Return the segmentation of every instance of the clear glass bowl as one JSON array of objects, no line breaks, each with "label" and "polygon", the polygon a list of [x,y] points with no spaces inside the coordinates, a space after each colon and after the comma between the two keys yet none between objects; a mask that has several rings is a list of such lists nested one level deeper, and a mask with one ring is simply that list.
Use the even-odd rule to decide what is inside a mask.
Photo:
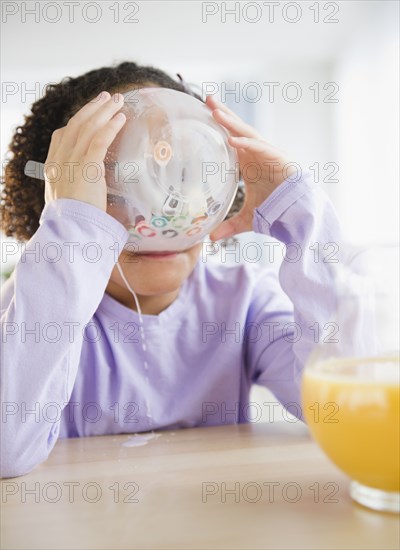
[{"label": "clear glass bowl", "polygon": [[239,180],[239,168],[236,150],[229,145],[227,131],[212,118],[211,111],[205,104],[191,95],[165,88],[140,88],[124,93],[125,102],[122,110],[126,115],[127,121],[108,150],[105,160],[108,201],[107,211],[125,225],[130,234],[128,247],[134,244],[138,252],[147,251],[174,251],[187,249],[200,241],[225,218],[235,197]]}]

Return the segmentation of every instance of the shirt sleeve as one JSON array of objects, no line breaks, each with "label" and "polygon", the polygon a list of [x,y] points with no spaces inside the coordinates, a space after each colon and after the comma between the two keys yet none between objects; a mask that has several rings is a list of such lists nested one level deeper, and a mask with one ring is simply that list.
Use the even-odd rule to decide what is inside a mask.
[{"label": "shirt sleeve", "polygon": [[117,220],[94,206],[72,199],[59,199],[46,205],[41,215],[39,228],[23,248],[21,257],[1,293],[2,352],[0,365],[2,414],[1,437],[1,477],[12,477],[24,474],[46,459],[58,438],[61,413],[57,417],[69,401],[77,374],[85,327],[97,310],[119,253],[127,240],[128,232]]},{"label": "shirt sleeve", "polygon": [[304,420],[301,408],[301,377],[308,357],[319,340],[333,336],[336,330],[334,323],[329,322],[335,309],[336,303],[332,264],[338,262],[341,235],[339,223],[333,206],[328,196],[312,179],[309,172],[297,181],[286,180],[254,211],[253,228],[255,232],[273,237],[285,245],[284,257],[278,273],[263,269],[254,285],[254,290],[247,323],[253,324],[262,337],[249,339],[246,352],[247,364],[252,382],[267,387],[290,413]]}]

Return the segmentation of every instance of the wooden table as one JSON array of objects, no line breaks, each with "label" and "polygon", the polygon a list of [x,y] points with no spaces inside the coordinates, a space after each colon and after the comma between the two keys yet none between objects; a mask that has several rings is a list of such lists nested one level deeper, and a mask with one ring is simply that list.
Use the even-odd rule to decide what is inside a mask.
[{"label": "wooden table", "polygon": [[306,427],[300,423],[279,422],[169,431],[139,447],[122,446],[131,436],[113,436],[59,440],[48,461],[26,476],[2,481],[2,532],[1,549],[115,549],[141,548],[310,549],[392,549],[399,547],[399,523],[397,515],[372,512],[352,502],[348,493],[349,481],[323,454],[310,438]]}]

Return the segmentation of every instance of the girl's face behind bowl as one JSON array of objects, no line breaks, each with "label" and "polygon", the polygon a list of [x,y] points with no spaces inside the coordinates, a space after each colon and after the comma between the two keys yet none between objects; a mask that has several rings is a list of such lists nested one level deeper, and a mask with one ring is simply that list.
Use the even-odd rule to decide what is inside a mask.
[{"label": "girl's face behind bowl", "polygon": [[[180,252],[175,251],[169,254],[165,251],[158,254],[149,253],[137,254],[123,250],[119,258],[119,263],[125,276],[135,292],[140,296],[152,296],[171,293],[179,289],[192,272],[196,264],[202,248],[202,242],[188,249]],[[116,266],[115,266],[112,272],[107,290],[111,295],[118,291],[131,296]]]}]

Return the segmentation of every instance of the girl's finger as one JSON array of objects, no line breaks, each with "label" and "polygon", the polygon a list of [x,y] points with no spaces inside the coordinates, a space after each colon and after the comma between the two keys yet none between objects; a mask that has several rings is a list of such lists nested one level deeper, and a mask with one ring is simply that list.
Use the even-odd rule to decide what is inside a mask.
[{"label": "girl's finger", "polygon": [[214,241],[230,237],[236,234],[253,230],[252,229],[252,224],[254,208],[256,206],[250,204],[248,199],[246,196],[245,203],[240,211],[229,219],[224,221],[215,229],[211,232],[210,237]]},{"label": "girl's finger", "polygon": [[230,145],[242,151],[260,154],[266,154],[272,160],[278,159],[283,156],[281,152],[277,149],[264,140],[255,138],[230,136],[228,139]]},{"label": "girl's finger", "polygon": [[[262,160],[262,166],[268,167],[269,173],[268,177],[270,182],[275,181],[276,186],[286,179],[294,176],[298,177],[300,168],[297,162],[291,162],[282,151],[274,147],[264,140],[260,140],[242,137],[229,137],[228,142],[240,152],[239,158],[247,154],[251,158],[258,159],[257,155],[261,155],[260,166]],[[297,181],[295,179],[291,181]]]},{"label": "girl's finger", "polygon": [[55,130],[52,134],[48,152],[46,161],[47,160],[52,161],[58,148],[65,130],[65,127],[60,128]]},{"label": "girl's finger", "polygon": [[236,234],[235,228],[232,222],[233,218],[230,219],[223,222],[215,229],[211,233],[209,238],[213,241],[217,241],[223,239],[228,238]]},{"label": "girl's finger", "polygon": [[114,115],[118,111],[122,108],[124,101],[122,94],[115,94],[90,117],[82,124],[78,134],[77,141],[72,154],[73,158],[80,158],[85,155],[92,140],[98,131],[107,124]]},{"label": "girl's finger", "polygon": [[44,178],[46,183],[45,188],[45,201],[46,199],[46,193],[47,183],[49,183],[57,177],[59,165],[58,167],[57,164],[59,161],[57,154],[65,129],[65,127],[57,129],[53,132],[46,160],[45,160],[43,172],[44,172]]},{"label": "girl's finger", "polygon": [[226,106],[225,104],[216,99],[215,95],[210,95],[206,97],[206,103],[212,110],[219,109],[223,111],[229,115],[239,119],[240,117]]},{"label": "girl's finger", "polygon": [[231,145],[236,148],[240,148],[244,150],[251,150],[252,152],[261,153],[268,151],[269,147],[265,141],[258,139],[249,137],[239,136],[231,136],[227,139]]},{"label": "girl's finger", "polygon": [[249,125],[245,123],[242,119],[233,117],[222,111],[218,109],[213,111],[213,115],[215,119],[229,131],[232,135],[237,136],[243,136],[260,139],[261,137],[255,129]]},{"label": "girl's finger", "polygon": [[98,96],[87,103],[69,120],[65,128],[65,131],[60,145],[71,151],[76,143],[79,131],[82,124],[87,120],[103,105],[109,100],[111,96],[108,91],[103,91]]},{"label": "girl's finger", "polygon": [[126,117],[124,113],[118,113],[96,133],[91,141],[85,156],[86,162],[96,162],[100,164],[103,163],[107,150],[126,121]]}]

